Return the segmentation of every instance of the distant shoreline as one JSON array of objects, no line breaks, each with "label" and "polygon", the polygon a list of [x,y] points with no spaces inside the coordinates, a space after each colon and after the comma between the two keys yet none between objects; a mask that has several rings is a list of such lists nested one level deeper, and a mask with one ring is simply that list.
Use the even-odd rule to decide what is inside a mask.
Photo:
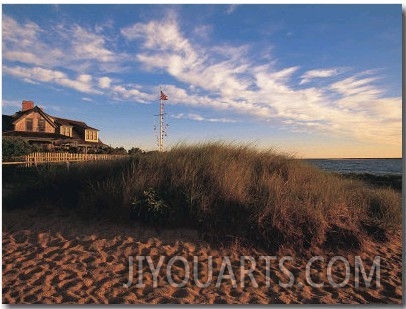
[{"label": "distant shoreline", "polygon": [[298,161],[315,166],[325,171],[342,174],[356,173],[357,174],[386,175],[402,175],[403,172],[402,159],[392,159],[388,158],[384,159],[375,159],[371,158],[367,159],[357,159],[354,158],[350,159],[302,159]]}]

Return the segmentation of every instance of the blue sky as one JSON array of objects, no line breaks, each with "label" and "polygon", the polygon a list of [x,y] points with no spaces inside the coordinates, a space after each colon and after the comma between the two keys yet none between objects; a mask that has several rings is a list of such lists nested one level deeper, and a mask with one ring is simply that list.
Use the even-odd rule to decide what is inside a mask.
[{"label": "blue sky", "polygon": [[401,5],[196,5],[53,5],[10,5],[2,5],[2,114],[11,114],[20,109],[21,100],[32,100],[51,115],[85,121],[89,125],[100,129],[100,138],[104,143],[129,149],[133,146],[148,150],[158,149],[154,124],[159,108],[159,87],[170,97],[165,106],[168,126],[165,149],[179,142],[193,143],[214,140],[221,140],[254,144],[261,148],[272,148],[302,157],[401,157],[402,123],[402,91],[401,60],[402,10]]}]

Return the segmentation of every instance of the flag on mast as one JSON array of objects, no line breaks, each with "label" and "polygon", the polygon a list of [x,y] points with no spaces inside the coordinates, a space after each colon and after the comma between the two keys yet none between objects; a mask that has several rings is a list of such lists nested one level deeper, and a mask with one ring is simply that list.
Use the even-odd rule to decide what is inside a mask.
[{"label": "flag on mast", "polygon": [[161,91],[160,98],[160,100],[168,100],[168,96]]}]

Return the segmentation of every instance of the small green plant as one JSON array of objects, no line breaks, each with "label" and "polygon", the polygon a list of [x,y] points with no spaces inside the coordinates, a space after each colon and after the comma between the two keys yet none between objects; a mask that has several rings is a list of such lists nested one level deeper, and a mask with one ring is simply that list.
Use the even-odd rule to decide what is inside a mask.
[{"label": "small green plant", "polygon": [[159,224],[164,222],[169,210],[168,206],[163,199],[159,197],[159,196],[153,188],[149,188],[143,192],[141,199],[134,198],[134,200],[132,203],[132,212],[134,216],[141,220],[146,222],[151,223]]}]

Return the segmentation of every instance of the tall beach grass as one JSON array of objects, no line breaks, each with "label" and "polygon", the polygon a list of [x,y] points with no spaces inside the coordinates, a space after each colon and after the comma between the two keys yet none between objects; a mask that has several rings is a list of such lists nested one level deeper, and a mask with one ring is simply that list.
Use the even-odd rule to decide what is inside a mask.
[{"label": "tall beach grass", "polygon": [[[214,241],[225,241],[236,237],[273,251],[285,246],[298,251],[323,247],[360,249],[365,239],[385,240],[385,231],[402,223],[401,194],[389,188],[375,188],[355,179],[350,179],[322,171],[290,156],[272,151],[259,150],[251,146],[217,142],[189,146],[181,143],[167,152],[138,154],[128,159],[112,162],[101,162],[72,165],[69,171],[63,168],[44,168],[37,182],[25,193],[35,197],[39,203],[44,199],[73,209],[85,217],[107,217],[113,220],[150,224],[160,227],[185,227],[198,228],[206,239]],[[11,207],[18,202],[10,200],[6,206]]]}]

